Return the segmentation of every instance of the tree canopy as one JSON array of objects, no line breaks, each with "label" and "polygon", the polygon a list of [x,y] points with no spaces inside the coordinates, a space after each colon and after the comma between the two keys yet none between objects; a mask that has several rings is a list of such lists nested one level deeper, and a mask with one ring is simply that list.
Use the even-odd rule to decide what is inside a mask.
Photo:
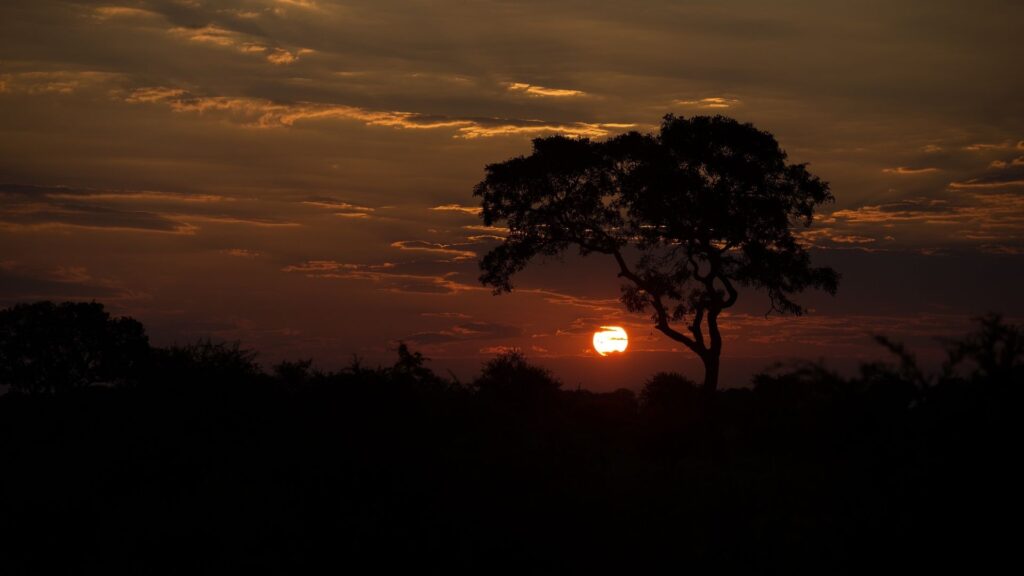
[{"label": "tree canopy", "polygon": [[149,354],[149,343],[143,325],[131,318],[112,318],[102,304],[94,302],[68,302],[57,304],[50,302],[38,302],[31,304],[21,304],[0,311],[0,383],[20,393],[51,393],[97,384],[122,384],[136,378]]},{"label": "tree canopy", "polygon": [[556,256],[575,246],[582,255],[598,253],[614,256],[622,283],[622,301],[631,312],[650,312],[655,328],[697,354],[705,364],[705,388],[716,388],[722,342],[718,321],[720,313],[736,304],[739,286],[766,291],[773,312],[801,315],[805,310],[793,297],[809,287],[835,293],[840,275],[828,267],[812,267],[809,254],[793,230],[811,225],[816,207],[833,199],[828,184],[810,173],[804,164],[787,163],[787,156],[771,134],[724,116],[683,118],[667,115],[657,135],[630,132],[602,142],[558,136],[534,139],[532,154],[486,166],[486,177],[475,187],[474,195],[481,198],[482,216],[487,226],[505,222],[510,232],[503,243],[482,257],[480,281],[500,292],[512,290],[512,277],[537,256]]}]

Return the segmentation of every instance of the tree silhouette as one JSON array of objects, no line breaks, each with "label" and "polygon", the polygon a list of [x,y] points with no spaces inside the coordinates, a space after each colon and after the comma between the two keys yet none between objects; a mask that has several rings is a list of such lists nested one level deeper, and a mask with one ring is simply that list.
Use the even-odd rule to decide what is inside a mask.
[{"label": "tree silhouette", "polygon": [[138,378],[149,356],[150,348],[143,326],[132,318],[112,318],[99,302],[67,302],[59,304],[45,301],[31,304],[21,304],[0,311],[0,384],[9,385],[13,391],[26,394],[53,393],[95,384],[126,384]]},{"label": "tree silhouette", "polygon": [[594,252],[613,256],[623,281],[621,300],[631,312],[650,311],[655,328],[700,356],[705,369],[704,390],[714,390],[718,383],[722,338],[718,322],[722,312],[737,303],[739,285],[767,291],[772,312],[800,314],[805,310],[791,298],[809,287],[835,293],[840,275],[828,267],[811,267],[810,256],[792,232],[796,226],[810,226],[816,206],[833,199],[827,183],[808,173],[804,164],[786,164],[787,156],[770,133],[722,116],[685,118],[667,115],[658,134],[627,133],[603,142],[557,136],[533,140],[533,154],[486,166],[486,177],[475,187],[474,195],[482,198],[482,216],[486,225],[506,222],[510,231],[504,242],[482,258],[480,281],[500,292],[512,290],[511,278],[537,256],[556,256],[574,245],[583,256]]}]

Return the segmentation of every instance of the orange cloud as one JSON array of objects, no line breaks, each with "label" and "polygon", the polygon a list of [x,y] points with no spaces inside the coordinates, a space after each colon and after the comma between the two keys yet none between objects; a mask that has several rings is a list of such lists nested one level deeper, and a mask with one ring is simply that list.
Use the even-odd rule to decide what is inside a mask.
[{"label": "orange cloud", "polygon": [[462,260],[476,258],[477,254],[473,251],[460,249],[456,248],[457,244],[441,244],[422,241],[399,241],[393,242],[390,246],[400,250],[452,256],[454,260]]},{"label": "orange cloud", "polygon": [[514,135],[538,135],[548,133],[579,137],[603,137],[614,131],[628,128],[635,125],[616,123],[584,123],[552,124],[531,120],[490,120],[453,118],[401,111],[376,111],[347,105],[304,102],[283,104],[260,99],[243,97],[197,96],[178,89],[162,87],[137,89],[123,99],[130,103],[163,103],[176,112],[212,113],[219,112],[238,118],[246,125],[264,128],[289,127],[303,121],[347,120],[360,121],[367,125],[407,129],[435,129],[454,128],[456,137],[471,139],[475,138]]},{"label": "orange cloud", "polygon": [[322,200],[309,200],[307,201],[302,201],[301,204],[332,210],[341,210],[349,212],[354,212],[367,213],[374,212],[375,208],[357,205],[346,202]]},{"label": "orange cloud", "polygon": [[228,249],[221,251],[225,254],[230,256],[242,258],[251,259],[259,257],[261,253],[253,250],[238,248],[234,248],[232,249]]},{"label": "orange cloud", "polygon": [[435,211],[440,211],[459,212],[468,214],[477,215],[482,212],[482,208],[473,206],[466,206],[452,203],[454,204],[446,204],[432,207],[430,210]]},{"label": "orange cloud", "polygon": [[1024,156],[1021,156],[1008,161],[1000,160],[995,160],[991,162],[989,166],[990,168],[999,169],[1007,168],[1009,166],[1024,166]]},{"label": "orange cloud", "polygon": [[[1000,245],[1007,247],[1016,247],[1024,244],[1021,232],[1024,228],[1024,197],[1010,193],[974,193],[960,196],[950,201],[920,198],[885,204],[863,206],[859,208],[835,211],[832,215],[838,226],[845,227],[852,226],[856,227],[876,225],[886,228],[911,224],[942,227],[935,239],[942,242],[955,241],[967,241],[986,251],[986,246]],[[909,228],[919,234],[928,232],[926,228]]]},{"label": "orange cloud", "polygon": [[997,181],[983,181],[976,179],[972,179],[964,182],[950,182],[949,187],[953,189],[993,189],[1009,187],[1017,187],[1024,186],[1024,179]]},{"label": "orange cloud", "polygon": [[301,55],[312,53],[313,50],[304,48],[296,51],[290,51],[280,47],[269,46],[252,36],[214,25],[208,25],[200,28],[175,27],[168,31],[172,36],[192,42],[207,44],[221,48],[232,49],[242,53],[251,54],[263,54],[268,62],[277,65],[286,65],[297,61]]},{"label": "orange cloud", "polygon": [[546,124],[542,123],[522,124],[510,124],[484,125],[473,123],[458,129],[458,136],[467,139],[486,137],[517,135],[526,135],[530,136],[546,134],[560,134],[572,137],[601,138],[608,135],[613,131],[636,126],[631,124],[589,123],[578,122],[569,124]]},{"label": "orange cloud", "polygon": [[94,8],[94,16],[98,19],[104,20],[112,18],[140,18],[163,17],[159,13],[140,8],[123,6],[103,6]]},{"label": "orange cloud", "polygon": [[1013,144],[1009,141],[999,143],[978,143],[964,146],[964,150],[977,152],[980,151],[1001,150],[1010,148]]},{"label": "orange cloud", "polygon": [[333,273],[352,271],[381,270],[393,268],[395,265],[391,263],[373,264],[356,264],[342,263],[332,260],[311,260],[300,264],[287,266],[281,269],[285,272],[295,272],[315,276],[320,276]]},{"label": "orange cloud", "polygon": [[509,91],[520,92],[537,97],[573,97],[586,95],[586,93],[579,90],[551,88],[523,83],[514,82],[506,84]]},{"label": "orange cloud", "polygon": [[329,260],[315,260],[282,268],[282,272],[301,273],[311,278],[368,281],[378,285],[380,290],[399,293],[434,294],[454,294],[469,291],[481,291],[486,289],[478,286],[461,283],[453,279],[454,273],[434,274],[436,275],[403,273],[392,270],[397,266],[391,263],[377,264],[347,264]]},{"label": "orange cloud", "polygon": [[740,104],[740,100],[734,98],[720,97],[708,97],[695,100],[675,100],[674,105],[691,107],[712,108],[725,109]]},{"label": "orange cloud", "polygon": [[59,71],[44,71],[24,72],[0,75],[0,92],[20,92],[30,94],[58,94],[65,95],[74,93],[82,89],[90,88],[107,83],[114,79],[121,77],[121,74],[87,70],[61,70]]},{"label": "orange cloud", "polygon": [[872,237],[855,235],[836,235],[829,238],[834,242],[840,243],[861,244],[876,242],[876,239]]},{"label": "orange cloud", "polygon": [[933,167],[913,168],[899,166],[894,168],[885,168],[881,171],[885,173],[901,175],[917,175],[937,172],[941,170]]}]

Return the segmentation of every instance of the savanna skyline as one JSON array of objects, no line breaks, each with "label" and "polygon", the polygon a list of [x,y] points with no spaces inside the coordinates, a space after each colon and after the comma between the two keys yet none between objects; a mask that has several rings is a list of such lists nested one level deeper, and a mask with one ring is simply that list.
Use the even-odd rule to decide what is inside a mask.
[{"label": "savanna skyline", "polygon": [[[574,387],[612,388],[663,368],[698,374],[697,360],[653,330],[647,315],[627,313],[619,302],[615,262],[599,255],[531,266],[511,294],[496,296],[478,282],[478,258],[502,240],[503,229],[483,226],[472,190],[487,165],[530,152],[530,139],[558,134],[603,140],[630,130],[655,132],[663,115],[727,115],[773,133],[790,157],[829,183],[836,200],[817,211],[813,227],[800,231],[815,260],[843,274],[836,297],[810,292],[799,299],[811,312],[800,318],[768,316],[764,296],[747,292],[724,318],[723,384],[736,385],[774,361],[802,356],[845,368],[881,353],[869,336],[880,333],[906,343],[930,363],[940,359],[939,337],[963,333],[973,317],[994,309],[1014,320],[1024,315],[1019,293],[1024,273],[1024,110],[1018,66],[1024,51],[1015,37],[1024,7],[1012,2],[819,3],[603,2],[339,2],[287,1],[5,2],[0,12],[0,304],[45,300],[101,300],[111,312],[138,318],[158,345],[207,338],[238,341],[261,352],[261,362],[311,357],[327,369],[343,366],[356,354],[370,364],[391,362],[399,340],[432,359],[431,368],[466,376],[503,349],[517,348]],[[604,324],[626,327],[631,347],[622,357],[599,358],[590,345],[591,334]]]}]

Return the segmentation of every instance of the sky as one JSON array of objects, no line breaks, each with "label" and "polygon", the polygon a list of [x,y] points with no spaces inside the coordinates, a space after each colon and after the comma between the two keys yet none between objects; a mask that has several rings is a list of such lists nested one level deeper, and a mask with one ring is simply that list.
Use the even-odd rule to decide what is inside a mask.
[{"label": "sky", "polygon": [[[467,380],[490,356],[515,347],[572,386],[600,390],[635,386],[659,369],[701,376],[698,360],[619,304],[615,261],[599,255],[538,262],[518,277],[513,293],[496,296],[478,282],[478,258],[501,241],[502,229],[483,226],[472,191],[488,164],[529,153],[532,138],[561,134],[599,139],[631,130],[655,131],[663,115],[728,115],[773,133],[790,157],[830,184],[835,198],[801,234],[817,264],[834,266],[843,276],[837,296],[807,293],[799,299],[811,312],[798,318],[769,315],[765,296],[747,291],[724,317],[723,384],[742,385],[751,373],[779,361],[820,358],[840,370],[885,355],[870,337],[881,333],[906,343],[928,362],[940,358],[942,337],[964,333],[974,316],[996,310],[1015,320],[1024,316],[1024,80],[1019,32],[1024,4],[1013,0],[797,1],[436,0],[432,1],[223,0],[83,1],[5,0],[0,6],[0,306],[39,300],[94,300],[144,323],[155,345],[225,339],[258,350],[265,367],[284,359],[313,358],[322,369],[339,369],[358,357],[366,364],[391,364],[401,340],[431,359],[432,369]],[[601,325],[621,325],[631,334],[627,353],[602,359],[591,349],[590,336]]]}]

